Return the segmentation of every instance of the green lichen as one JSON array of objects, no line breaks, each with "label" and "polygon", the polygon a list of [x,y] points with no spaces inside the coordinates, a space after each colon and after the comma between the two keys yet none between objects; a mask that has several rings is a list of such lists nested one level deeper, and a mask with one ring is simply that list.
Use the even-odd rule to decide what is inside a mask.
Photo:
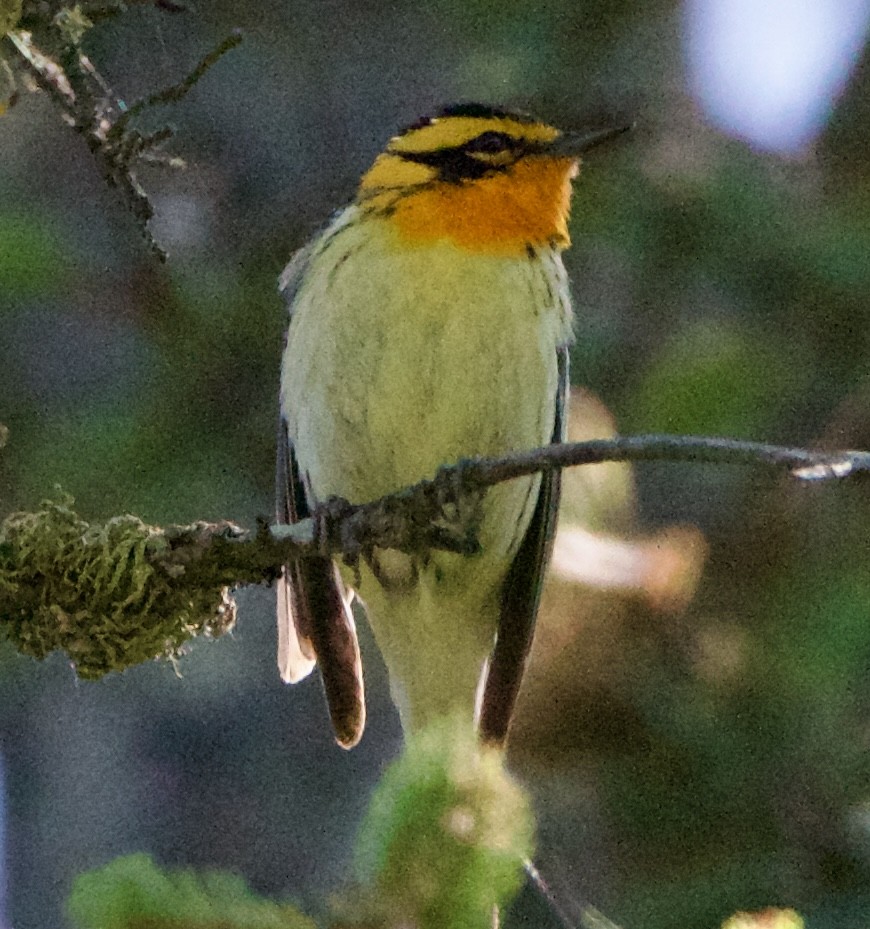
[{"label": "green lichen", "polygon": [[189,568],[202,525],[167,532],[129,515],[115,517],[103,525],[90,525],[73,510],[71,498],[45,502],[37,512],[11,514],[0,527],[0,628],[20,652],[41,659],[57,649],[67,652],[81,678],[94,679],[151,659],[177,657],[186,641],[199,634],[220,635],[233,625],[236,609],[224,583],[203,585],[202,578]]}]

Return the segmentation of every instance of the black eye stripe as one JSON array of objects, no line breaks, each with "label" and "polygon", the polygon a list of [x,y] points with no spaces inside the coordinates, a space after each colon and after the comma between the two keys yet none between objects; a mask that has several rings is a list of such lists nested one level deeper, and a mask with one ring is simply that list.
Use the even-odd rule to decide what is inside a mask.
[{"label": "black eye stripe", "polygon": [[482,133],[465,144],[462,148],[468,153],[485,153],[494,154],[519,147],[518,140],[505,133],[490,130]]},{"label": "black eye stripe", "polygon": [[460,145],[419,152],[395,152],[404,160],[428,165],[437,169],[442,179],[451,182],[476,179],[495,172],[503,171],[516,159],[511,159],[505,164],[491,163],[489,159],[475,157],[482,155],[497,155],[504,152],[512,152],[518,157],[530,148],[527,143],[508,134],[493,130],[488,130]]},{"label": "black eye stripe", "polygon": [[401,152],[397,153],[403,160],[430,166],[436,169],[442,179],[453,182],[469,179],[480,178],[496,169],[485,162],[476,158],[469,154],[462,148],[448,148],[427,152]]}]

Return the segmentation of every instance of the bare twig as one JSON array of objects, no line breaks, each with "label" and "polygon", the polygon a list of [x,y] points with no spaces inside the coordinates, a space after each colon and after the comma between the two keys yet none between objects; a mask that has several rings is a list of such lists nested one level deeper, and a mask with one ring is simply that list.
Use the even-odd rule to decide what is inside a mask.
[{"label": "bare twig", "polygon": [[870,451],[824,451],[715,437],[658,435],[654,434],[553,445],[499,459],[480,459],[463,464],[463,479],[472,483],[491,484],[549,469],[610,461],[665,461],[733,465],[759,465],[787,471],[799,479],[816,481],[842,478],[859,472],[870,471]]},{"label": "bare twig", "polygon": [[469,459],[442,469],[437,476],[370,503],[355,506],[332,500],[317,511],[314,518],[291,526],[274,525],[270,530],[276,539],[315,540],[321,553],[340,556],[353,565],[377,546],[412,552],[439,549],[472,554],[478,546],[472,528],[452,516],[467,498],[480,495],[491,485],[552,469],[613,461],[662,461],[767,467],[787,472],[803,481],[833,480],[870,471],[870,451],[817,451],[730,439],[689,436],[645,435],[572,443],[556,444],[497,458]]},{"label": "bare twig", "polygon": [[542,876],[535,864],[530,859],[526,859],[523,864],[527,879],[531,885],[548,905],[559,922],[564,929],[578,929],[559,901],[554,893]]},{"label": "bare twig", "polygon": [[[175,168],[184,167],[183,159],[164,153],[160,148],[173,134],[168,126],[146,135],[132,126],[133,119],[150,108],[180,101],[222,56],[239,44],[242,35],[236,30],[204,57],[181,82],[128,105],[121,100],[81,48],[82,37],[93,25],[92,17],[105,18],[123,10],[126,4],[118,2],[99,5],[79,5],[71,9],[27,4],[19,28],[0,38],[0,45],[7,40],[17,53],[15,59],[34,84],[49,96],[66,122],[82,135],[100,165],[106,181],[119,192],[121,198],[135,218],[148,245],[161,261],[167,256],[151,235],[148,224],[153,215],[153,207],[137,176],[137,170],[143,163]],[[156,6],[169,12],[181,12],[183,4],[157,2]],[[31,27],[38,30],[40,38],[36,41]],[[49,50],[41,45],[44,38]]]},{"label": "bare twig", "polygon": [[122,133],[130,120],[145,110],[158,106],[180,101],[221,57],[241,43],[242,37],[241,30],[233,30],[217,47],[204,56],[194,69],[178,83],[155,93],[132,104],[118,118],[110,131],[110,135]]}]

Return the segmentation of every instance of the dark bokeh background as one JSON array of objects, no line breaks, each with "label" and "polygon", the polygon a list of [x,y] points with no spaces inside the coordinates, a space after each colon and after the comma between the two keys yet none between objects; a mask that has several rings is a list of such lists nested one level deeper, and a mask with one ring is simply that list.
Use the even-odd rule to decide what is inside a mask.
[{"label": "dark bokeh background", "polygon": [[[797,158],[766,153],[711,127],[690,95],[685,71],[684,10],[672,3],[463,1],[409,4],[339,1],[213,2],[178,17],[141,6],[90,33],[87,50],[124,97],[132,98],[174,81],[234,26],[247,38],[178,105],[150,119],[172,121],[188,171],[142,177],[159,209],[153,231],[172,254],[166,267],[155,263],[79,140],[40,95],[28,95],[0,120],[0,419],[11,431],[0,457],[0,508],[31,507],[60,483],[92,520],[131,510],[154,523],[220,517],[249,524],[271,511],[273,432],[283,317],[274,282],[285,260],[354,189],[356,179],[395,128],[446,101],[469,99],[520,105],[568,127],[629,115],[639,126],[629,143],[592,158],[577,186],[570,265],[578,314],[573,376],[603,399],[623,432],[674,431],[851,447],[870,446],[870,175],[867,68],[859,62],[821,137]],[[589,900],[626,928],[713,927],[736,908],[794,904],[820,929],[870,925],[870,486],[807,486],[752,471],[662,465],[637,469],[637,505],[602,500],[597,528],[646,532],[674,522],[699,525],[711,547],[700,590],[685,612],[657,609],[641,598],[575,591],[544,617],[563,628],[559,648],[538,653],[515,734],[514,761],[542,811],[542,864],[569,908]],[[20,929],[61,926],[62,903],[74,874],[130,851],[148,850],[162,863],[237,869],[261,891],[318,904],[346,873],[351,837],[377,775],[398,749],[400,736],[376,652],[365,639],[372,720],[362,745],[349,755],[332,745],[316,679],[289,690],[276,679],[270,593],[242,591],[238,629],[230,639],[198,645],[176,668],[151,665],[96,684],[81,684],[59,655],[41,665],[0,650],[0,730],[7,794],[8,923]]]}]

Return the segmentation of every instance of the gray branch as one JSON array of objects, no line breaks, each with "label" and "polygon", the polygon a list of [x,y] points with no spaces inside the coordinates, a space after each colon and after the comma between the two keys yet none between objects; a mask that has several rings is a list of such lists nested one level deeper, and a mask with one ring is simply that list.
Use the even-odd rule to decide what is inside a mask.
[{"label": "gray branch", "polygon": [[476,551],[476,539],[460,522],[449,517],[470,498],[479,497],[489,486],[546,470],[607,462],[650,461],[727,465],[760,466],[782,471],[801,481],[835,480],[870,471],[870,451],[823,451],[714,437],[644,435],[550,445],[497,458],[469,459],[442,469],[434,479],[424,481],[373,502],[355,506],[339,501],[329,501],[310,519],[291,526],[272,526],[273,537],[303,549],[315,544],[321,553],[342,557],[351,564],[375,547],[387,547],[409,552],[439,549],[468,553]]},{"label": "gray branch", "polygon": [[481,500],[491,485],[549,469],[613,461],[673,461],[727,465],[754,465],[782,470],[803,481],[838,479],[870,470],[870,451],[826,452],[715,438],[650,435],[555,445],[493,459],[472,459],[441,469],[435,477],[360,506],[338,499],[326,500],[310,518],[291,526],[262,524],[253,534],[229,522],[162,527],[149,526],[134,516],[118,516],[102,525],[90,525],[73,509],[72,500],[47,501],[38,512],[12,514],[0,525],[0,627],[21,652],[40,658],[59,648],[67,652],[81,676],[93,678],[154,658],[174,658],[190,638],[202,634],[218,636],[232,627],[236,611],[229,589],[248,584],[273,582],[287,562],[317,554],[340,558],[354,568],[378,547],[423,554],[435,548],[469,555],[479,549],[475,528]]}]

